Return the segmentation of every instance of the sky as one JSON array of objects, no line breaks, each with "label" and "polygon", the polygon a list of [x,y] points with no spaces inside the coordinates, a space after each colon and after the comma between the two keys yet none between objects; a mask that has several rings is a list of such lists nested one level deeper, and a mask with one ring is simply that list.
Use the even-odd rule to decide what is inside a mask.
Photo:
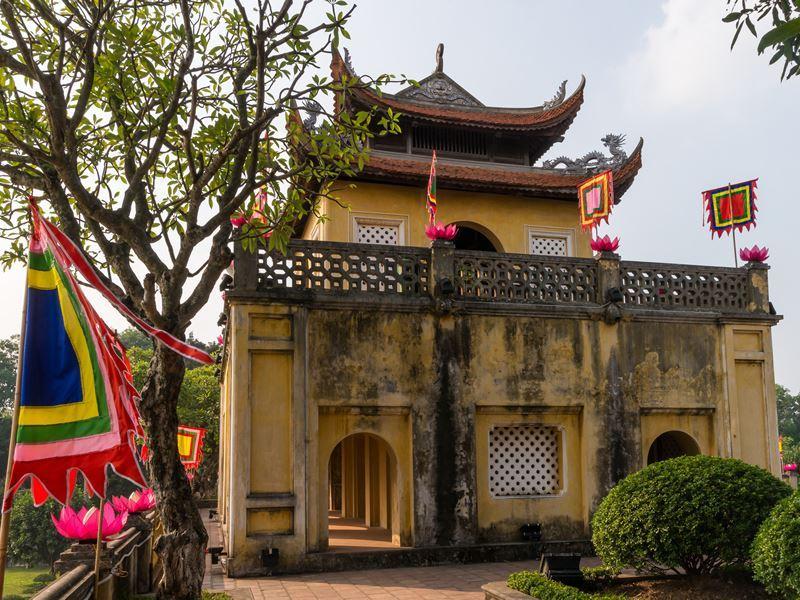
[{"label": "sky", "polygon": [[[712,239],[701,223],[701,190],[759,177],[758,227],[737,237],[738,245],[767,245],[770,249],[770,298],[784,320],[773,329],[776,381],[800,393],[800,305],[800,278],[794,272],[798,267],[798,212],[792,210],[800,200],[798,145],[800,138],[800,78],[781,83],[779,69],[755,52],[755,40],[744,31],[735,50],[729,51],[733,27],[720,22],[727,4],[724,0],[609,0],[605,2],[524,0],[361,0],[355,12],[346,42],[358,73],[393,73],[421,79],[433,70],[436,44],[445,43],[444,71],[485,104],[497,106],[535,106],[552,97],[561,81],[568,78],[567,93],[573,91],[583,73],[587,79],[584,103],[564,142],[555,146],[544,158],[565,155],[574,157],[602,147],[600,140],[606,133],[625,133],[629,152],[644,137],[643,168],[602,232],[620,236],[623,259],[691,264],[734,266],[730,238]],[[20,267],[0,274],[0,337],[18,333],[24,274]],[[190,327],[197,338],[211,340],[218,335],[217,319],[222,306],[217,294]],[[109,306],[100,305],[101,312],[114,327],[126,326]]]}]

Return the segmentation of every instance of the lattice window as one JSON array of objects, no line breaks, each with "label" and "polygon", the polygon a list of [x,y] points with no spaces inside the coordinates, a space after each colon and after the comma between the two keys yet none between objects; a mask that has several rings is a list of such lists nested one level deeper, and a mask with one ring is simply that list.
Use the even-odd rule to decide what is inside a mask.
[{"label": "lattice window", "polygon": [[374,219],[357,217],[353,217],[353,240],[358,243],[385,245],[403,245],[403,221],[400,219]]},{"label": "lattice window", "polygon": [[531,254],[551,256],[568,256],[568,238],[565,236],[547,236],[537,235],[531,232],[529,238],[529,250]]},{"label": "lattice window", "polygon": [[509,425],[493,427],[490,432],[489,449],[489,485],[491,494],[495,497],[521,497],[555,495],[562,489],[561,464],[561,433],[557,427],[540,425]]}]

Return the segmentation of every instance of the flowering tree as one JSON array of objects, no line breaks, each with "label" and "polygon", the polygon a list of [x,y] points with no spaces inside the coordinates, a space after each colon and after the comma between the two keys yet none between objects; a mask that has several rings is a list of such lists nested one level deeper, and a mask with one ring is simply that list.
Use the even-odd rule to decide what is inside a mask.
[{"label": "flowering tree", "polygon": [[[10,244],[1,259],[6,266],[25,257],[28,194],[39,198],[43,209],[92,257],[104,280],[128,306],[158,327],[182,338],[232,258],[231,239],[239,238],[250,247],[271,231],[267,244],[283,249],[297,217],[314,208],[313,196],[333,194],[337,176],[354,173],[365,161],[368,136],[398,130],[396,115],[375,116],[370,110],[336,118],[328,107],[357,86],[386,84],[391,76],[333,81],[323,72],[353,10],[337,0],[229,0],[0,0],[0,233]],[[185,369],[182,358],[158,344],[150,364],[139,407],[152,451],[150,469],[164,530],[155,547],[164,565],[158,595],[174,599],[200,598],[207,537],[176,451],[177,404]],[[247,219],[259,189],[270,201],[258,204],[258,217]],[[235,232],[229,219],[243,210],[246,224]]]}]

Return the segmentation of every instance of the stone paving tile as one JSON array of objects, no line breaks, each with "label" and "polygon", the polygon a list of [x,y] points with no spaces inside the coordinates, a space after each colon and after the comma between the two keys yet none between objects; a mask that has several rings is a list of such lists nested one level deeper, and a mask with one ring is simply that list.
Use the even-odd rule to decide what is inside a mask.
[{"label": "stone paving tile", "polygon": [[207,564],[205,587],[212,590],[249,590],[255,600],[483,600],[484,596],[480,589],[487,582],[505,579],[509,573],[526,568],[536,568],[532,561],[521,562],[390,569],[240,579],[228,579],[223,576],[220,566]]}]

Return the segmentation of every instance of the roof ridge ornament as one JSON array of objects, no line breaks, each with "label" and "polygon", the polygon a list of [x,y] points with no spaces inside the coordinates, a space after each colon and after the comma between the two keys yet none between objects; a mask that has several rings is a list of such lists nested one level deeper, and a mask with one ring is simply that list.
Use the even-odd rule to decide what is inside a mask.
[{"label": "roof ridge ornament", "polygon": [[542,167],[546,169],[555,169],[562,165],[564,171],[579,172],[589,172],[615,168],[624,163],[628,156],[621,146],[625,143],[625,134],[608,134],[600,140],[608,149],[611,156],[606,156],[602,151],[596,150],[590,152],[577,159],[572,159],[562,156],[542,162]]},{"label": "roof ridge ornament", "polygon": [[543,103],[542,107],[545,111],[553,108],[559,105],[564,102],[566,95],[566,87],[568,80],[564,80],[560,85],[556,93],[553,98]]},{"label": "roof ridge ornament", "polygon": [[435,58],[435,68],[434,73],[443,73],[443,61],[444,47],[444,43],[439,43],[436,49]]},{"label": "roof ridge ornament", "polygon": [[356,72],[353,66],[351,55],[348,48],[344,47],[344,58],[345,64],[347,68],[351,74],[356,75]]}]

